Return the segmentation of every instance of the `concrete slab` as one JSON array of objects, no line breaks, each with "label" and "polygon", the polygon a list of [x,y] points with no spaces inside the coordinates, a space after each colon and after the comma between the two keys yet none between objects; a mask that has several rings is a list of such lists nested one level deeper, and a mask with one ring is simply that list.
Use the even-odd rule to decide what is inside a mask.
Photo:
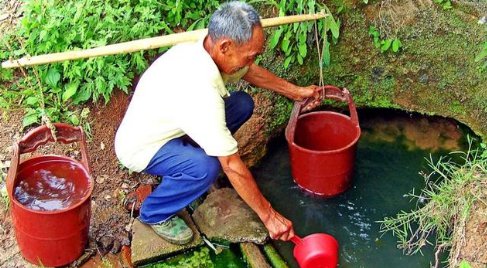
[{"label": "concrete slab", "polygon": [[192,216],[200,231],[209,239],[213,241],[228,241],[232,243],[251,242],[259,244],[263,244],[266,240],[268,234],[267,230],[256,214],[250,209],[238,195],[235,190],[228,188],[222,188],[208,195],[206,199],[196,210]]},{"label": "concrete slab", "polygon": [[194,223],[188,213],[185,211],[177,215],[183,218],[193,231],[195,235],[194,236],[193,241],[185,245],[178,245],[172,244],[160,237],[153,231],[151,227],[136,220],[135,221],[132,228],[132,240],[131,253],[132,263],[136,266],[160,260],[184,251],[197,247],[203,243],[200,235]]}]

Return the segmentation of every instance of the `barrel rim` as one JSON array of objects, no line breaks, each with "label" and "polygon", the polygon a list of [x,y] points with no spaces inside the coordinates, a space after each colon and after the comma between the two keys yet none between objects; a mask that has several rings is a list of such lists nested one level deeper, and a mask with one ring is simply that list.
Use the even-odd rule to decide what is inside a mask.
[{"label": "barrel rim", "polygon": [[[73,158],[65,156],[59,155],[49,154],[44,155],[36,156],[21,161],[18,167],[18,170],[21,170],[22,165],[23,165],[27,162],[49,157],[58,158],[56,159],[64,160],[75,163],[76,165],[80,167],[87,176],[89,183],[88,191],[84,197],[78,202],[66,208],[57,210],[49,211],[37,210],[31,209],[25,206],[21,203],[15,198],[15,193],[13,192],[11,193],[12,199],[11,201],[17,206],[22,209],[36,214],[51,215],[59,214],[67,212],[75,209],[83,205],[91,196],[94,189],[94,183],[93,179],[81,162]],[[14,187],[17,180],[18,174],[13,180]]]},{"label": "barrel rim", "polygon": [[[337,153],[342,152],[356,145],[361,135],[361,129],[359,125],[360,124],[354,124],[358,131],[356,136],[353,140],[352,142],[341,148],[333,150],[320,151],[316,150],[309,149],[301,146],[297,144],[293,141],[289,142],[288,135],[285,135],[287,141],[290,146],[293,146],[302,151],[317,154],[321,154],[321,155]],[[300,115],[298,118],[298,120],[302,118],[319,114],[332,114],[338,116],[343,117],[351,121],[350,117],[346,115],[332,111],[314,111],[316,112],[312,112]],[[293,130],[296,131],[296,129]]]}]

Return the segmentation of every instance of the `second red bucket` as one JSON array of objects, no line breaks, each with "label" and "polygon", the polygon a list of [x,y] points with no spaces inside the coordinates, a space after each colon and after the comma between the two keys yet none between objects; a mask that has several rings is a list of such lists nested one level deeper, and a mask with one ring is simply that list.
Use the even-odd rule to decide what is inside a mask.
[{"label": "second red bucket", "polygon": [[318,195],[326,197],[333,197],[345,191],[351,184],[355,159],[356,145],[361,133],[356,108],[348,89],[342,89],[332,86],[324,86],[324,98],[347,102],[350,112],[350,116],[331,111],[318,111],[304,114],[300,114],[304,106],[303,102],[296,102],[293,109],[290,120],[286,128],[286,138],[289,148],[292,175],[295,181],[301,188]]},{"label": "second red bucket", "polygon": [[15,142],[13,148],[12,162],[7,177],[7,187],[11,205],[10,211],[17,241],[22,256],[31,263],[40,266],[64,266],[74,261],[83,254],[88,239],[91,211],[91,195],[94,185],[90,173],[84,133],[81,127],[75,127],[57,122],[55,125],[57,141],[67,144],[77,142],[81,150],[81,161],[62,155],[38,155],[21,161],[20,155],[33,152],[40,146],[55,141],[50,129],[44,125],[30,131],[19,142]]}]

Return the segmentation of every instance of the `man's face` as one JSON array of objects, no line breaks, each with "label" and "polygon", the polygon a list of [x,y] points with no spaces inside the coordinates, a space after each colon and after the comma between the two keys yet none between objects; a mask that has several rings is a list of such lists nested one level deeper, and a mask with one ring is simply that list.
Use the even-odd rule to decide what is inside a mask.
[{"label": "man's face", "polygon": [[251,39],[246,43],[240,45],[228,39],[219,40],[216,44],[216,48],[214,60],[221,72],[228,74],[232,74],[245,67],[253,64],[257,56],[261,54],[263,51],[265,40],[263,30],[261,26],[254,27]]}]

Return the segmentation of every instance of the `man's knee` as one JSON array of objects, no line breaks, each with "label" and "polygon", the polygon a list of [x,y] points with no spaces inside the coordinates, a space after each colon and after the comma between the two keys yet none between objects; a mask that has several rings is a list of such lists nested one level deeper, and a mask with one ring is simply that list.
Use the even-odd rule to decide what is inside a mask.
[{"label": "man's knee", "polygon": [[195,159],[195,164],[196,166],[193,175],[198,178],[207,180],[208,181],[212,182],[219,174],[221,170],[221,167],[219,162],[217,158],[205,155],[203,155],[197,159]]},{"label": "man's knee", "polygon": [[247,93],[243,91],[238,91],[233,94],[235,94],[238,101],[237,107],[239,108],[240,112],[246,119],[250,118],[253,113],[254,107],[255,105],[253,100],[251,96]]}]

